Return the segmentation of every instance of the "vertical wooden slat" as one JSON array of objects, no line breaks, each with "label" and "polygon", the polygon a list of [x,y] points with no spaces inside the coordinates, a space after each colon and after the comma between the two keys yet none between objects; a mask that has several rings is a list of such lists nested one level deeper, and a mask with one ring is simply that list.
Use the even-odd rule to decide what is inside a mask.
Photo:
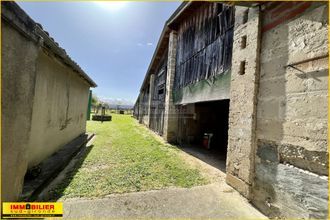
[{"label": "vertical wooden slat", "polygon": [[230,68],[232,44],[233,13],[233,8],[225,6],[220,3],[205,3],[192,14],[181,22],[178,29],[178,36],[176,72],[174,88],[177,89],[196,82],[200,80],[215,76]]}]

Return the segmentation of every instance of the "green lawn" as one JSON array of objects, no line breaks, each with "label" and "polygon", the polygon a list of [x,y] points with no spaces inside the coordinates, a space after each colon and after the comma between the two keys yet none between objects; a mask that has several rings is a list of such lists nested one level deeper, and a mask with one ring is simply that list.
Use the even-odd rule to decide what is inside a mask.
[{"label": "green lawn", "polygon": [[65,198],[74,197],[96,197],[116,193],[120,193],[142,191],[165,188],[170,186],[185,187],[189,187],[206,184],[208,181],[200,174],[199,170],[189,167],[179,155],[178,149],[171,145],[162,143],[147,129],[141,125],[129,115],[121,115],[113,114],[113,121],[103,123],[91,121],[87,122],[87,130],[96,134],[92,149],[87,155],[82,162],[80,168],[73,172],[53,193],[59,197]]}]

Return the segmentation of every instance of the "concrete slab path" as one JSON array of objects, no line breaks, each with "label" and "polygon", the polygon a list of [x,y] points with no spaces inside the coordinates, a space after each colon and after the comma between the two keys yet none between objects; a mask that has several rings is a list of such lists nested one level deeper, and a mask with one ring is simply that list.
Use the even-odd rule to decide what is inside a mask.
[{"label": "concrete slab path", "polygon": [[123,194],[111,195],[101,199],[73,199],[64,201],[64,217],[69,218],[159,218],[229,218],[234,219],[238,218],[265,219],[266,217],[257,210],[240,195],[226,184],[213,183],[208,185],[194,187],[189,189],[183,188],[170,188],[162,190],[156,190],[144,192],[139,192]]},{"label": "concrete slab path", "polygon": [[[266,217],[256,209],[242,196],[225,182],[226,175],[224,171],[225,162],[213,157],[215,155],[202,153],[198,149],[192,148],[185,148],[180,150],[180,155],[183,160],[192,167],[198,169],[204,177],[210,180],[211,184],[189,188],[175,188],[175,187],[158,190],[120,194],[113,194],[100,198],[89,199],[85,198],[77,198],[67,199],[61,198],[57,201],[64,203],[64,217],[73,219],[84,218],[89,218],[93,219],[100,218],[188,218],[196,218],[203,219],[208,218],[225,219],[235,219],[239,218],[248,219],[266,219]],[[76,157],[67,167],[54,181],[54,184],[61,181],[69,170],[74,166]],[[86,146],[90,146],[96,137],[94,137]],[[42,194],[41,198],[45,197],[48,193]],[[49,192],[46,188],[44,192]],[[162,139],[155,135],[156,138]]]}]

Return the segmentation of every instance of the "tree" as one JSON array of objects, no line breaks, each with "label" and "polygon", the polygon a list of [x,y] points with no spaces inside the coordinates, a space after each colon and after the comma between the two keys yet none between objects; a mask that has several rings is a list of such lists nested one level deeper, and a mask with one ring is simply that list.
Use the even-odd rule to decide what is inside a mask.
[{"label": "tree", "polygon": [[93,110],[94,108],[94,114],[96,112],[96,108],[99,106],[100,102],[98,97],[94,94],[92,94],[92,103],[91,103]]},{"label": "tree", "polygon": [[99,104],[99,100],[97,96],[94,94],[92,94],[92,104],[93,106],[97,106]]}]

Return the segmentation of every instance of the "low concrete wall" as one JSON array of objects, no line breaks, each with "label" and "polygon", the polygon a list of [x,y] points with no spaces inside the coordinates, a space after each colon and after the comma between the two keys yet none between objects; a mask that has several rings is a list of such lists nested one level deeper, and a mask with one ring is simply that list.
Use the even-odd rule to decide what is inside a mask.
[{"label": "low concrete wall", "polygon": [[277,216],[303,218],[311,217],[315,218],[327,216],[327,196],[328,154],[327,150],[328,78],[328,57],[314,60],[297,65],[293,68],[286,65],[322,56],[328,54],[328,8],[326,4],[306,2],[292,3],[286,2],[274,7],[266,8],[263,12],[263,16],[260,71],[260,81],[257,110],[257,135],[258,143],[255,169],[256,173],[253,188],[253,200],[256,206],[269,216]]},{"label": "low concrete wall", "polygon": [[83,76],[77,72],[73,72],[72,68],[53,56],[46,48],[43,40],[35,32],[36,24],[14,3],[3,3],[1,25],[2,23],[2,89],[2,158],[2,168],[1,201],[18,201],[21,193],[25,174],[28,168],[39,163],[77,136],[85,132],[88,99],[90,84],[79,76]]},{"label": "low concrete wall", "polygon": [[17,199],[22,188],[23,180],[27,167],[28,162],[27,153],[27,149],[30,133],[32,114],[32,104],[34,95],[36,71],[36,65],[35,61],[38,55],[38,46],[24,37],[11,27],[5,22],[1,21],[2,30],[2,69],[1,75],[2,83],[1,87],[2,91],[2,133],[1,154],[2,168],[1,172],[2,178],[2,182],[1,197],[2,201],[13,201]]},{"label": "low concrete wall", "polygon": [[64,145],[81,134],[85,133],[87,108],[89,91],[89,85],[70,69],[59,62],[53,57],[41,51],[36,61],[37,65],[36,71],[37,71],[33,109],[30,138],[28,148],[28,155],[29,167],[36,165]]}]

